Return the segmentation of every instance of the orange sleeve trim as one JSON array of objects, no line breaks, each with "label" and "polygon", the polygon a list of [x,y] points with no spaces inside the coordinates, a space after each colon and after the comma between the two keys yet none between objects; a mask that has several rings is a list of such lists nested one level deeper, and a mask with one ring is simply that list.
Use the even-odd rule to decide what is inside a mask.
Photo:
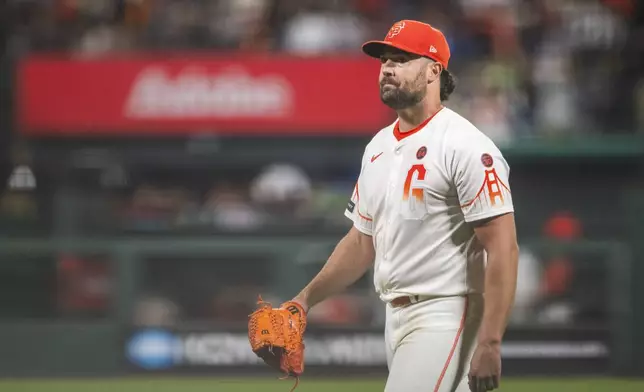
[{"label": "orange sleeve trim", "polygon": [[361,218],[367,221],[371,222],[372,220],[372,218],[367,217],[361,214],[360,211],[359,204],[360,200],[358,183],[357,181],[356,186],[356,201],[357,215]]},{"label": "orange sleeve trim", "polygon": [[440,388],[442,382],[448,369],[459,342],[459,341],[464,329],[468,312],[469,298],[465,296],[465,304],[463,313],[459,328],[458,330],[451,349],[448,357],[445,363],[444,367],[436,384],[433,392],[438,392]]}]

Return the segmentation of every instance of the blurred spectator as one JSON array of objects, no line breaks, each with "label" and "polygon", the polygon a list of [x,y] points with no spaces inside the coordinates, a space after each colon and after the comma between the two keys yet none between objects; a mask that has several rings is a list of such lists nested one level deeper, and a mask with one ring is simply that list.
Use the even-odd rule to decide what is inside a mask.
[{"label": "blurred spectator", "polygon": [[533,68],[533,82],[535,86],[535,92],[534,109],[536,121],[535,125],[545,133],[572,131],[578,122],[578,117],[576,113],[575,101],[572,77],[572,66],[569,51],[561,45],[558,37],[553,37],[551,42],[545,42],[537,51]]},{"label": "blurred spectator", "polygon": [[150,295],[142,298],[136,302],[134,310],[133,324],[137,326],[154,327],[172,327],[179,319],[180,313],[177,304],[170,300],[159,296]]},{"label": "blurred spectator", "polygon": [[185,190],[174,188],[164,188],[150,184],[142,184],[135,190],[130,203],[125,212],[125,221],[134,229],[141,229],[152,230],[167,229],[173,227],[176,223],[182,208],[190,198]]},{"label": "blurred spectator", "polygon": [[536,254],[526,247],[522,247],[519,256],[517,282],[515,298],[515,303],[512,312],[510,322],[515,325],[526,325],[533,321],[537,306],[541,297],[540,283],[542,274],[540,261]]},{"label": "blurred spectator", "polygon": [[549,238],[561,241],[572,241],[581,237],[582,231],[581,223],[570,211],[561,211],[553,214],[546,222],[544,226],[544,234]]},{"label": "blurred spectator", "polygon": [[39,207],[37,198],[38,186],[38,180],[32,169],[32,157],[25,145],[21,143],[15,143],[10,149],[8,156],[10,158],[8,164],[11,170],[5,182],[0,185],[0,231],[7,233],[20,233],[38,226],[40,219],[41,212]]},{"label": "blurred spectator", "polygon": [[115,12],[118,18],[122,18],[125,26],[138,30],[145,27],[149,23],[151,10],[152,10],[153,0],[118,0],[110,3],[116,3],[115,8]]},{"label": "blurred spectator", "polygon": [[86,56],[101,55],[115,51],[125,50],[130,48],[130,43],[122,30],[110,26],[106,24],[99,24],[87,30],[80,39],[77,45],[77,49],[78,54]]},{"label": "blurred spectator", "polygon": [[223,0],[219,2],[218,15],[226,15],[219,23],[212,25],[217,35],[221,36],[228,45],[235,46],[245,50],[263,51],[272,49],[275,45],[273,33],[269,19],[271,15],[271,2],[267,0]]},{"label": "blurred spectator", "polygon": [[[539,316],[539,321],[548,324],[568,324],[572,322],[581,305],[575,298],[579,293],[575,293],[573,285],[575,278],[575,263],[582,260],[574,260],[569,254],[553,254],[545,263],[541,288],[542,306]],[[563,211],[554,214],[548,219],[544,227],[544,233],[546,238],[556,241],[572,241],[581,238],[581,223],[573,214],[567,211]]]},{"label": "blurred spectator", "polygon": [[302,217],[307,213],[309,207],[312,194],[312,187],[310,179],[303,170],[295,166],[288,164],[273,164],[263,169],[259,175],[253,180],[250,186],[250,192],[252,201],[262,208],[267,213],[275,216],[279,215],[287,218]]},{"label": "blurred spectator", "polygon": [[319,55],[337,52],[355,52],[368,37],[367,27],[363,19],[357,14],[351,10],[350,1],[336,0],[308,0],[301,3],[307,4],[287,22],[284,30],[283,49],[294,54],[309,55]]},{"label": "blurred spectator", "polygon": [[59,311],[63,314],[74,316],[107,316],[112,297],[112,280],[109,269],[109,263],[101,258],[80,256],[71,254],[64,254],[60,256],[58,267],[58,290],[57,294]]},{"label": "blurred spectator", "polygon": [[216,227],[226,229],[239,231],[257,229],[262,223],[262,218],[258,212],[248,203],[243,192],[225,183],[217,185],[211,189],[201,210],[199,218],[200,222],[210,224]]},{"label": "blurred spectator", "polygon": [[0,194],[0,226],[3,232],[9,233],[13,232],[22,231],[21,228],[26,227],[28,228],[37,225],[39,214],[38,207],[34,195],[30,192],[8,190]]}]

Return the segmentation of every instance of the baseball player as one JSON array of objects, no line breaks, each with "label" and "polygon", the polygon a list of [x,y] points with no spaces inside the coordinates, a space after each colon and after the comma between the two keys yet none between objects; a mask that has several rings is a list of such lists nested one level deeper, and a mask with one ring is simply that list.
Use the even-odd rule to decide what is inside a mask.
[{"label": "baseball player", "polygon": [[435,391],[488,391],[498,387],[501,370],[500,346],[513,301],[516,283],[518,252],[507,163],[494,143],[467,120],[443,105],[456,86],[448,69],[450,50],[444,35],[430,25],[411,20],[394,23],[383,41],[369,41],[362,46],[363,52],[381,61],[379,80],[381,101],[398,113],[397,121],[376,134],[366,147],[358,180],[345,212],[354,225],[339,243],[321,271],[293,300],[306,311],[316,304],[348,287],[373,266],[375,288],[386,307],[385,340],[389,372],[385,392]]}]

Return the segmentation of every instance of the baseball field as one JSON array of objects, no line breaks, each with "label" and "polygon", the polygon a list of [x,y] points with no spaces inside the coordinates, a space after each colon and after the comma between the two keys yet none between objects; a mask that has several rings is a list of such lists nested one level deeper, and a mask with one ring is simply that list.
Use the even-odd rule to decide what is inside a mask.
[{"label": "baseball field", "polygon": [[[0,392],[100,392],[104,391],[117,392],[289,392],[293,381],[281,381],[273,379],[255,379],[251,380],[237,379],[177,378],[127,378],[125,379],[68,380],[50,380],[28,381],[5,380],[0,382]],[[644,391],[644,380],[606,379],[505,379],[499,391],[542,392],[629,392]],[[384,380],[353,380],[303,379],[296,391],[301,392],[366,392],[383,390]]]}]

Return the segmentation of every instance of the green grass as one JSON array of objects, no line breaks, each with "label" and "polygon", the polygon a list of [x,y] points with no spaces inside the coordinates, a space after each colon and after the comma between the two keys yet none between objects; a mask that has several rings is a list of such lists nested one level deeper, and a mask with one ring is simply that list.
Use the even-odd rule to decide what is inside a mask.
[{"label": "green grass", "polygon": [[[0,392],[100,392],[104,391],[117,392],[289,392],[293,384],[293,380],[259,379],[248,380],[238,379],[170,378],[141,378],[78,380],[0,381]],[[499,391],[542,392],[639,392],[644,391],[644,380],[590,379],[504,379]],[[384,380],[328,380],[303,378],[296,392],[358,392],[383,391]]]}]

